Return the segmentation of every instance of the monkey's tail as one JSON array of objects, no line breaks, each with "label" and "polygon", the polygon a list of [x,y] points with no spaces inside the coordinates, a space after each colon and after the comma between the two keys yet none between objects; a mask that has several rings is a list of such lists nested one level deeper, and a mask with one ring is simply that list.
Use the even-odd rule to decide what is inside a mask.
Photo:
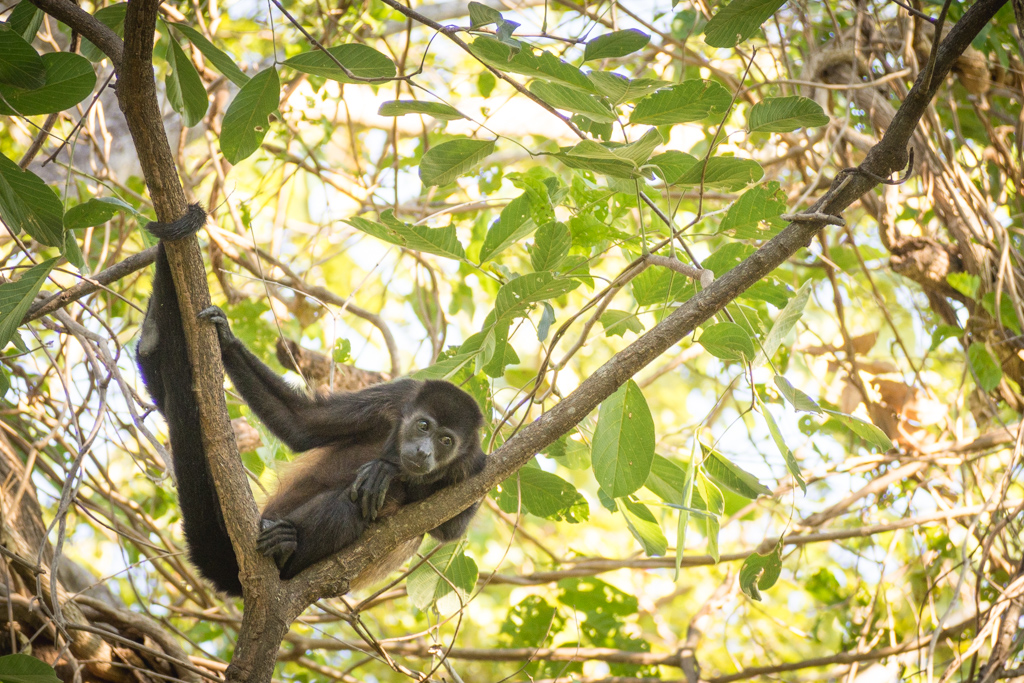
[{"label": "monkey's tail", "polygon": [[[198,402],[193,389],[193,378],[176,291],[163,244],[158,249],[152,293],[137,351],[138,363],[148,390],[167,423],[184,530],[191,561],[218,589],[233,595],[241,595],[238,563],[225,527],[219,501],[210,471],[200,428]],[[173,223],[150,222],[145,228],[162,240],[178,240],[193,234],[205,224],[207,214],[199,204],[192,204],[185,215]]]}]

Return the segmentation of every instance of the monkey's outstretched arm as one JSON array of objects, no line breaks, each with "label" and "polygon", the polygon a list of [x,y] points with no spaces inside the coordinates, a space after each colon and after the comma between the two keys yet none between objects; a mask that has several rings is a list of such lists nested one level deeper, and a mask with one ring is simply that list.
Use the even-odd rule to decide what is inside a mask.
[{"label": "monkey's outstretched arm", "polygon": [[328,398],[311,398],[293,388],[281,377],[256,357],[231,331],[225,314],[218,307],[209,307],[198,315],[217,326],[224,366],[235,387],[253,411],[266,425],[270,431],[294,451],[300,452],[367,434],[389,432],[405,401],[417,391],[419,384],[416,380],[404,380],[373,386],[358,392],[334,394]]}]

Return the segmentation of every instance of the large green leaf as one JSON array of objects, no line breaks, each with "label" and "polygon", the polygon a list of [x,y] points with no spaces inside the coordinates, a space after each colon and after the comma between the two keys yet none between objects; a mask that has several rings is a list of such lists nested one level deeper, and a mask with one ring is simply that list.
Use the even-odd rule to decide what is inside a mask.
[{"label": "large green leaf", "polygon": [[13,654],[0,657],[0,682],[5,683],[61,683],[61,680],[51,666],[40,660],[25,654]]},{"label": "large green leaf", "polygon": [[717,82],[696,79],[684,81],[672,87],[659,90],[638,102],[630,118],[630,123],[637,124],[662,125],[699,121],[711,115],[725,112],[732,99],[730,92]]},{"label": "large green leaf", "polygon": [[0,84],[0,115],[32,115],[56,113],[71,108],[88,97],[92,92],[97,80],[91,63],[80,55],[67,52],[51,52],[40,56],[46,70],[45,83],[42,87],[29,90]]},{"label": "large green leaf", "polygon": [[276,68],[271,67],[258,73],[241,88],[229,106],[223,118],[220,145],[226,159],[232,164],[236,164],[253,154],[259,148],[269,129],[269,116],[278,109],[280,98],[280,82]]},{"label": "large green leaf", "polygon": [[403,222],[394,217],[394,210],[388,209],[381,213],[379,223],[360,217],[349,218],[345,222],[361,231],[387,242],[416,251],[424,252],[458,260],[465,260],[465,252],[457,237],[454,225],[436,228],[418,226]]},{"label": "large green leaf", "polygon": [[540,227],[535,234],[534,245],[530,251],[531,263],[535,271],[549,271],[557,269],[565,259],[572,245],[572,236],[568,227],[563,222],[551,221]]},{"label": "large green leaf", "polygon": [[735,231],[738,239],[767,238],[772,236],[768,230],[761,231],[757,228],[761,222],[776,218],[786,211],[786,195],[778,182],[773,181],[749,189],[734,203],[730,206],[720,225],[719,231]]},{"label": "large green leaf", "polygon": [[809,396],[804,392],[796,388],[784,377],[777,374],[774,378],[774,382],[776,386],[785,399],[798,411],[812,412],[817,414],[821,414],[822,410],[818,404]]},{"label": "large green leaf", "polygon": [[37,241],[48,246],[61,247],[64,239],[63,208],[60,200],[41,178],[29,171],[21,169],[15,162],[0,154],[0,217],[14,233],[24,231]]},{"label": "large green leaf", "polygon": [[772,438],[785,461],[787,469],[794,478],[802,490],[806,495],[807,487],[802,475],[800,467],[793,453],[786,443],[781,431],[773,416],[760,398],[758,398],[758,405],[767,425]]},{"label": "large green leaf", "polygon": [[705,42],[714,47],[732,47],[752,37],[764,22],[769,18],[784,4],[786,0],[734,0],[729,5],[719,10],[711,19],[705,27]]},{"label": "large green leaf", "polygon": [[484,63],[500,71],[516,73],[557,83],[586,92],[595,92],[594,86],[580,70],[545,51],[536,56],[530,47],[526,47],[514,55],[508,45],[496,39],[479,35],[470,45],[471,52]]},{"label": "large green leaf", "polygon": [[464,554],[456,542],[442,547],[431,556],[429,560],[411,572],[406,581],[408,596],[413,605],[421,610],[425,610],[436,602],[444,600],[437,606],[445,612],[458,610],[475,586],[478,575],[478,569],[474,560]]},{"label": "large green leaf", "polygon": [[638,502],[631,501],[627,498],[617,498],[615,502],[619,511],[625,518],[629,531],[641,545],[648,556],[662,556],[666,553],[668,546],[667,540],[655,517],[646,506]]},{"label": "large green leaf", "polygon": [[480,262],[482,263],[490,259],[521,239],[526,237],[536,229],[536,224],[532,217],[531,201],[528,193],[524,193],[510,202],[502,211],[498,219],[489,229],[480,252]]},{"label": "large green leaf", "polygon": [[649,160],[650,165],[654,166],[655,174],[663,179],[667,185],[673,185],[689,171],[700,162],[697,158],[689,154],[676,150],[670,150],[656,156]]},{"label": "large green leaf", "polygon": [[968,359],[976,377],[978,386],[984,391],[993,391],[999,384],[1002,378],[1002,369],[982,343],[972,342],[968,349]]},{"label": "large green leaf", "polygon": [[[760,180],[764,174],[762,167],[754,160],[732,157],[713,157],[708,159],[706,169],[703,174],[703,183],[705,187],[717,187],[731,191],[736,191],[753,182]],[[675,183],[685,185],[700,185],[702,180],[702,163],[698,162],[681,176]]]},{"label": "large green leaf", "polygon": [[[320,49],[306,52],[285,60],[284,65],[301,72],[319,76],[344,83],[353,83],[364,82],[359,79],[390,79],[396,77],[397,69],[393,61],[385,55],[371,47],[356,42],[329,48],[330,56]],[[335,60],[342,65],[356,78],[352,78],[338,66]]]},{"label": "large green leaf", "polygon": [[768,98],[753,105],[748,115],[747,129],[751,132],[790,132],[800,128],[826,125],[830,120],[817,102],[805,97],[792,96],[788,97]]},{"label": "large green leaf", "polygon": [[500,491],[497,501],[502,510],[510,514],[517,513],[520,502],[523,509],[531,514],[547,519],[572,523],[579,523],[589,520],[589,505],[572,484],[558,476],[535,467],[525,467],[508,479],[499,486]]},{"label": "large green leaf", "polygon": [[0,23],[0,84],[23,89],[34,89],[42,87],[46,82],[46,68],[40,56],[32,46],[16,30],[6,23]]},{"label": "large green leaf", "polygon": [[754,360],[754,365],[759,366],[768,358],[772,358],[786,337],[800,319],[808,301],[813,284],[811,280],[807,280],[779,314],[765,338]]},{"label": "large green leaf", "polygon": [[607,147],[591,140],[585,140],[568,149],[554,155],[571,168],[583,169],[617,178],[636,179],[644,176],[641,166],[647,163],[655,147],[663,142],[662,135],[654,128],[650,128],[640,139],[628,144],[611,147]]},{"label": "large green leaf", "polygon": [[166,56],[169,69],[165,78],[166,92],[169,103],[181,116],[186,127],[193,127],[203,120],[208,108],[209,102],[206,89],[199,75],[191,61],[176,41],[171,39]]},{"label": "large green leaf", "polygon": [[21,273],[18,280],[0,284],[0,349],[4,348],[11,340],[49,272],[57,259],[52,258],[36,265]]},{"label": "large green leaf", "polygon": [[114,215],[126,211],[134,215],[135,209],[120,199],[107,197],[101,198],[92,198],[87,201],[70,208],[64,215],[64,228],[68,230],[98,226],[108,222]]},{"label": "large green leaf", "polygon": [[468,172],[494,151],[495,141],[461,138],[442,143],[431,148],[423,155],[419,169],[420,179],[425,186],[442,186],[452,182],[458,177]]},{"label": "large green leaf", "polygon": [[235,85],[240,88],[251,79],[241,71],[232,58],[215,46],[201,33],[187,24],[179,23],[174,23],[173,26],[184,34],[194,46],[198,48],[211,65],[219,71]]},{"label": "large green leaf", "polygon": [[705,327],[698,341],[710,354],[722,360],[733,361],[751,360],[755,355],[754,344],[746,330],[738,324],[731,322],[724,322]]},{"label": "large green leaf", "polygon": [[[127,2],[120,2],[99,9],[93,15],[96,20],[109,28],[120,37],[124,38],[124,24],[127,7]],[[99,62],[108,56],[87,39],[82,39],[80,50],[82,56],[93,62]]]},{"label": "large green leaf", "polygon": [[772,551],[764,555],[754,553],[747,557],[740,569],[739,584],[742,591],[752,599],[758,601],[762,599],[761,591],[770,589],[778,579],[781,574],[782,564],[781,558],[783,546],[781,539]]},{"label": "large green leaf", "polygon": [[851,431],[881,452],[887,452],[895,447],[887,435],[875,425],[839,411],[824,409],[825,413],[838,420]]},{"label": "large green leaf", "polygon": [[507,320],[522,315],[530,305],[566,294],[579,286],[580,282],[574,279],[556,276],[549,272],[529,273],[512,280],[500,288],[496,297],[494,311],[495,321]]},{"label": "large green leaf", "polygon": [[706,456],[703,462],[704,471],[720,485],[746,498],[753,499],[761,495],[771,495],[771,490],[759,482],[757,478],[736,465],[714,450],[706,449]]},{"label": "large green leaf", "polygon": [[396,100],[382,103],[378,111],[378,115],[394,117],[410,114],[420,114],[427,115],[440,120],[455,120],[465,118],[463,114],[452,106],[439,102],[427,102],[415,100]]},{"label": "large green leaf", "polygon": [[600,59],[624,57],[643,48],[649,43],[651,36],[637,29],[625,29],[601,35],[587,42],[584,57],[584,61]]},{"label": "large green leaf", "polygon": [[24,39],[31,44],[36,35],[45,15],[42,10],[33,5],[30,0],[20,0],[8,17],[7,23],[14,30]]},{"label": "large green leaf", "polygon": [[580,114],[596,122],[610,123],[617,120],[615,113],[609,106],[594,95],[556,83],[549,82],[542,80],[535,80],[529,85],[529,90],[550,105],[556,108]]},{"label": "large green leaf", "polygon": [[643,486],[648,477],[654,456],[655,436],[653,419],[642,392],[634,380],[629,380],[601,404],[593,440],[592,465],[595,477],[603,490],[614,499],[629,495]]},{"label": "large green leaf", "polygon": [[631,79],[613,72],[603,71],[592,71],[587,74],[588,79],[593,83],[599,93],[605,96],[615,104],[637,100],[663,87],[671,85],[669,82],[655,79]]}]

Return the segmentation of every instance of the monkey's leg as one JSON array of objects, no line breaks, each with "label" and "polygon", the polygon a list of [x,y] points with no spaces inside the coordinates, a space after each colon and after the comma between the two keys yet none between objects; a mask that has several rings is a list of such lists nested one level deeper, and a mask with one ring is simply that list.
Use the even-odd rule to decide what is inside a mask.
[{"label": "monkey's leg", "polygon": [[[359,512],[358,507],[350,500],[347,490],[330,490],[318,494],[280,520],[264,520],[263,525],[270,521],[270,526],[265,526],[258,543],[263,554],[274,558],[283,580],[289,580],[313,564],[339,551],[354,541],[367,527]],[[295,546],[287,553],[293,541]]]}]

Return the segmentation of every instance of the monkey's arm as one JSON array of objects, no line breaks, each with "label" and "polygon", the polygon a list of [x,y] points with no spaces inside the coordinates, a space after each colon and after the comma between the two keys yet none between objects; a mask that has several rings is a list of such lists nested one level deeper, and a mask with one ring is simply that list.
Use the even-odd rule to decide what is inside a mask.
[{"label": "monkey's arm", "polygon": [[358,392],[337,393],[327,398],[311,398],[296,390],[255,356],[231,331],[225,314],[218,307],[210,307],[198,314],[216,325],[225,367],[235,387],[253,411],[266,425],[270,431],[294,451],[300,452],[376,431],[383,432],[390,429],[400,410],[401,405],[417,390],[419,383],[414,380],[404,380],[373,386]]}]

